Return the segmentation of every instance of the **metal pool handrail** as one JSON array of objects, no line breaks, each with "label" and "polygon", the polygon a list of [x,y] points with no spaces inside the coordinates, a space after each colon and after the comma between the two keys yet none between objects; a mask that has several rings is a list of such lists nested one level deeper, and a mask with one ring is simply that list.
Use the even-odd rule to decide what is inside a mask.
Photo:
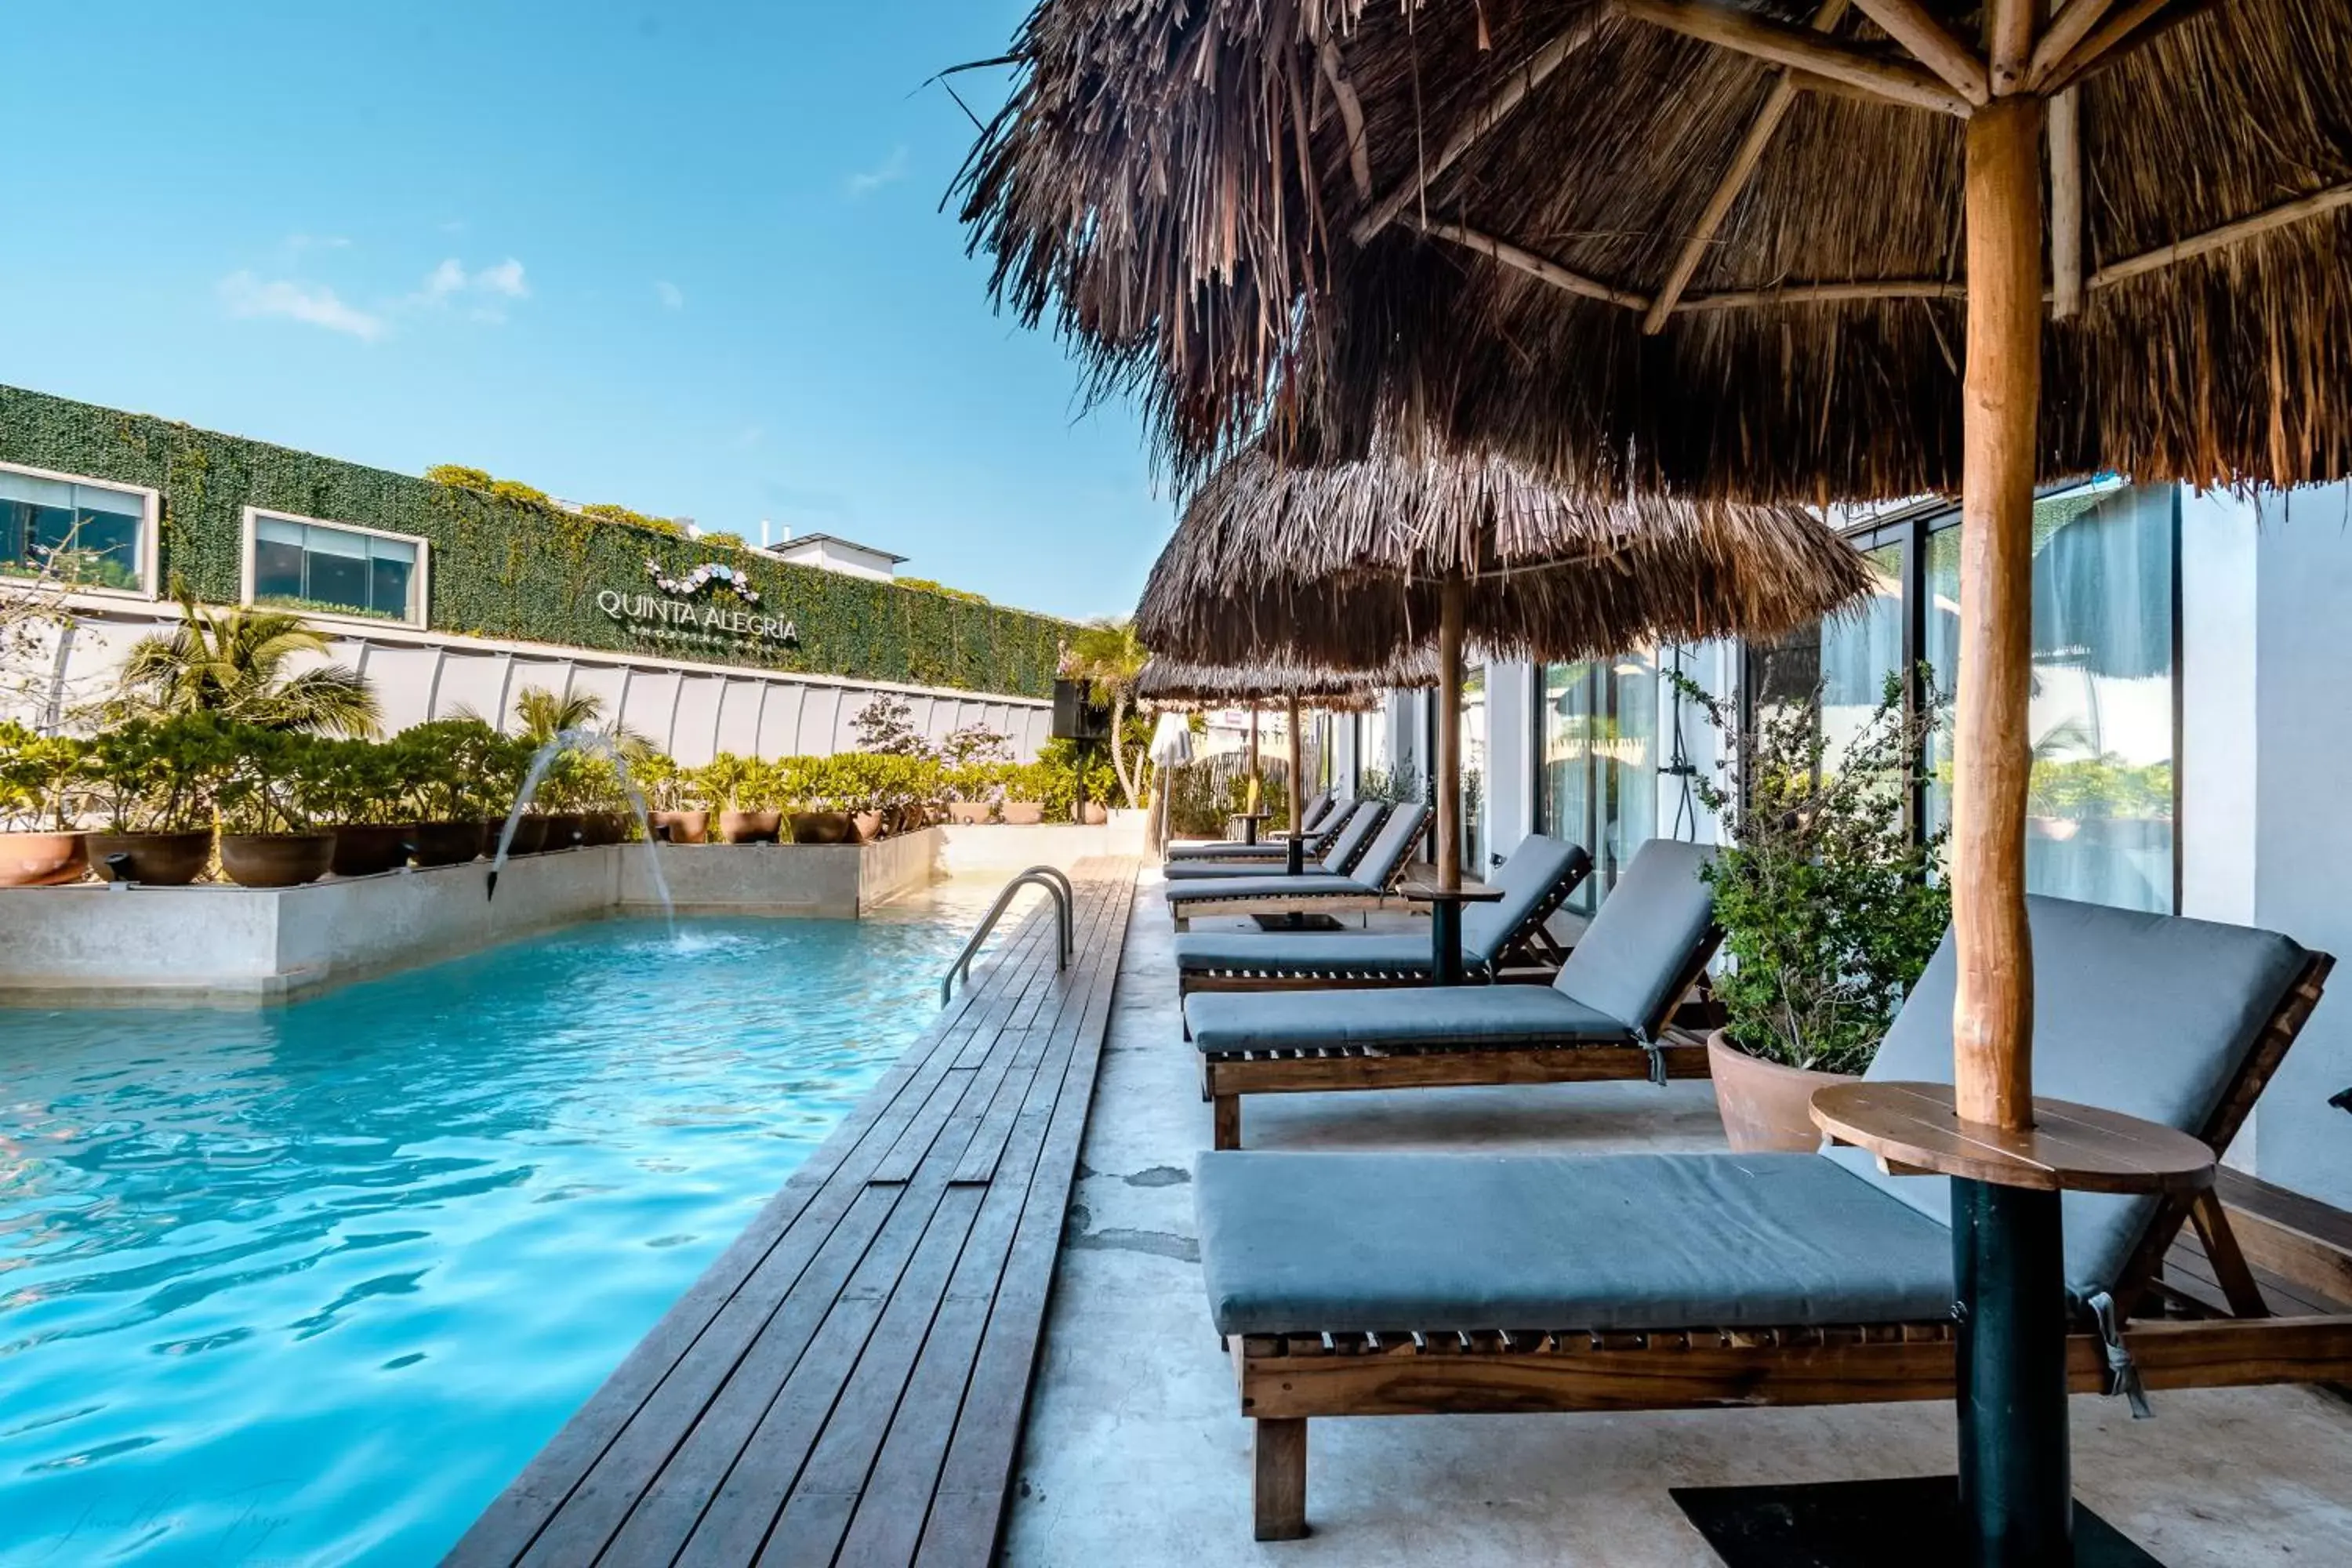
[{"label": "metal pool handrail", "polygon": [[1059,941],[1056,954],[1056,970],[1066,970],[1074,951],[1074,889],[1066,876],[1055,868],[1040,865],[1023,870],[1007,883],[941,980],[940,992],[941,1006],[949,1004],[956,977],[961,972],[968,986],[970,963],[1017,892],[1024,886],[1043,886],[1052,894],[1055,906]]}]

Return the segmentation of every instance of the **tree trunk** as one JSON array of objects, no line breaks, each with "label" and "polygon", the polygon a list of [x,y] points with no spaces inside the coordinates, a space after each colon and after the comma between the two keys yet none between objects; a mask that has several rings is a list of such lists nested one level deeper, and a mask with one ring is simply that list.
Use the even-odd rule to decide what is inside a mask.
[{"label": "tree trunk", "polygon": [[1303,831],[1302,811],[1303,795],[1303,745],[1301,734],[1301,710],[1298,699],[1294,696],[1288,700],[1286,714],[1289,776],[1287,811],[1289,831],[1295,837]]},{"label": "tree trunk", "polygon": [[2031,1125],[2033,974],[2024,906],[2024,837],[2030,765],[2032,511],[2040,379],[2042,226],[2040,149],[2044,110],[2040,100],[2012,97],[1977,110],[1967,131],[1966,222],[1969,289],[1965,383],[1961,613],[1951,870],[1958,976],[1954,1017],[1956,1102],[1961,1117],[2012,1130]]},{"label": "tree trunk", "polygon": [[1125,758],[1123,748],[1124,721],[1128,709],[1128,700],[1123,690],[1114,696],[1110,731],[1109,747],[1115,773],[1121,788],[1128,808],[1132,809],[1140,805],[1139,784],[1144,775],[1143,770],[1148,764],[1148,756],[1139,758],[1132,770]]}]

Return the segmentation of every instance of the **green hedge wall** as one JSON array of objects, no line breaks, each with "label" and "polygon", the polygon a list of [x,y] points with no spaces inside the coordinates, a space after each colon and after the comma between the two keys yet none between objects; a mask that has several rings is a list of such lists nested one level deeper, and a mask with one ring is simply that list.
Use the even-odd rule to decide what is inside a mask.
[{"label": "green hedge wall", "polygon": [[[0,386],[0,459],[161,491],[163,580],[183,579],[206,602],[236,603],[241,580],[242,509],[248,505],[421,536],[431,544],[429,626],[446,632],[1039,698],[1050,696],[1058,647],[1070,623],[926,589],[859,579],[442,485],[403,475],[26,390]],[[798,647],[736,642],[677,650],[599,611],[598,590],[649,593],[648,559],[675,579],[703,562],[721,561],[741,571],[762,596],[760,611],[795,622]]]}]

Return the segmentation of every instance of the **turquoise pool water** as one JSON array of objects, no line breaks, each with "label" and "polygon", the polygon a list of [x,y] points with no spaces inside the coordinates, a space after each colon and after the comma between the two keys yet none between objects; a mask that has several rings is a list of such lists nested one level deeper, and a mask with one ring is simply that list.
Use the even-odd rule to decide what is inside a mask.
[{"label": "turquoise pool water", "polygon": [[953,895],[863,921],[682,921],[674,944],[658,921],[595,923],[268,1011],[0,1011],[0,1563],[427,1563],[436,1560],[784,1180],[935,1011],[937,980],[972,918]]}]

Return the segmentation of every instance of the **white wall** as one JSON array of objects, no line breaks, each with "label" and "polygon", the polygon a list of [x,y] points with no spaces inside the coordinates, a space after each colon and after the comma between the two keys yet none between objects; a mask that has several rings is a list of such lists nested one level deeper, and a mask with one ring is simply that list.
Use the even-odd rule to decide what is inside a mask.
[{"label": "white wall", "polygon": [[[1011,736],[1016,759],[1032,760],[1050,734],[1050,704],[1034,699],[854,681],[535,645],[518,645],[408,630],[362,633],[337,622],[327,658],[358,668],[374,683],[389,730],[465,711],[510,721],[513,700],[529,687],[599,695],[612,714],[690,766],[709,761],[716,749],[763,755],[823,754],[856,748],[851,724],[859,710],[884,689],[905,698],[917,730],[935,737],[964,724],[983,721]],[[140,636],[177,624],[173,611],[131,605],[88,611],[79,619],[45,694],[5,704],[9,716],[49,723],[51,707],[92,700],[110,686],[124,655]]]},{"label": "white wall", "polygon": [[[2254,922],[2344,959],[2352,959],[2352,730],[2346,718],[2352,673],[2352,510],[2341,485],[2261,498],[2255,595]],[[2352,1119],[2326,1101],[2352,1082],[2352,969],[2346,969],[2315,1014],[2260,1104],[2255,1161],[2261,1176],[2339,1205],[2352,1206]]]}]

